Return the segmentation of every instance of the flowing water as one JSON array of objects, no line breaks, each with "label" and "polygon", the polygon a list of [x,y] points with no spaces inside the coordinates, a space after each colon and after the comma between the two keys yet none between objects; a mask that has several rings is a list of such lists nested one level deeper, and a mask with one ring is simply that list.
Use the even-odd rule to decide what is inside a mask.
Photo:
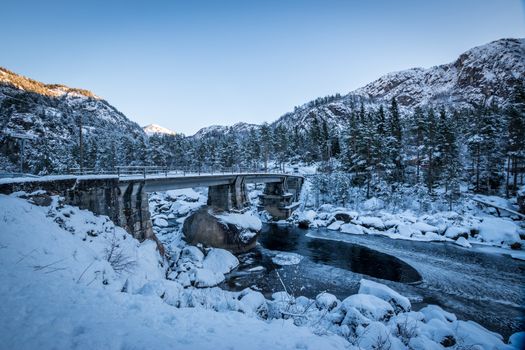
[{"label": "flowing water", "polygon": [[[323,229],[304,230],[293,226],[264,225],[257,248],[239,256],[240,267],[229,275],[222,287],[231,290],[240,290],[249,287],[259,290],[268,297],[274,292],[285,290],[296,296],[303,295],[311,298],[324,291],[331,293],[342,299],[358,291],[360,278],[368,278],[385,284],[411,299],[414,309],[418,309],[427,304],[436,304],[464,319],[474,320],[482,325],[507,337],[514,332],[524,329],[523,322],[525,299],[525,262],[513,259],[507,255],[484,252],[474,248],[466,249],[450,243],[397,240],[375,235],[350,235]],[[281,266],[271,260],[279,252],[295,253],[303,257],[298,264]]]}]

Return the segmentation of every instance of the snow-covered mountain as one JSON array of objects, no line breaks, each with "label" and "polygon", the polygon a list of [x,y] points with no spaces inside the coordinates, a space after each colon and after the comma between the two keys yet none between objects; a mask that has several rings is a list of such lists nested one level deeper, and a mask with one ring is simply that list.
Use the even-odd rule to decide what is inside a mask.
[{"label": "snow-covered mountain", "polygon": [[340,128],[343,120],[362,103],[366,106],[376,107],[380,104],[387,105],[394,96],[401,108],[412,108],[417,106],[442,105],[448,108],[466,108],[495,103],[500,106],[507,103],[515,85],[524,80],[525,74],[525,39],[502,39],[469,50],[459,56],[454,62],[429,68],[414,68],[388,74],[344,96],[337,95],[317,99],[295,108],[295,110],[282,116],[273,124],[282,124],[287,127],[294,126],[301,128],[308,128],[314,118],[325,121],[332,127]]},{"label": "snow-covered mountain", "polygon": [[144,132],[149,136],[156,135],[154,134],[167,135],[176,135],[177,133],[169,129],[156,124],[150,124],[143,127]]},{"label": "snow-covered mountain", "polygon": [[[320,121],[326,121],[330,127],[340,129],[344,120],[363,103],[367,107],[377,107],[381,104],[388,105],[394,96],[401,109],[410,109],[417,106],[442,105],[448,108],[468,108],[495,103],[500,106],[506,105],[515,85],[523,81],[525,74],[525,39],[501,39],[484,45],[473,48],[463,53],[453,62],[429,68],[414,68],[387,74],[361,88],[344,95],[321,97],[297,107],[291,112],[285,114],[275,121],[272,126],[281,124],[288,128],[296,127],[300,129],[308,129],[314,118]],[[216,125],[201,129],[193,137],[201,138],[205,135],[215,135],[234,130],[241,134],[246,133],[252,127],[258,128],[258,125],[242,123],[238,123],[231,127]]]},{"label": "snow-covered mountain", "polygon": [[508,99],[513,87],[517,80],[523,80],[525,75],[525,39],[503,39],[473,48],[460,55],[454,62],[433,67],[428,69],[416,68],[388,74],[349,94],[388,100],[395,96],[401,106],[414,107],[418,105],[439,104],[447,104],[459,107],[465,107],[471,105],[481,105],[493,103],[504,104]]},{"label": "snow-covered mountain", "polygon": [[84,145],[85,166],[108,167],[115,164],[130,162],[126,158],[135,158],[136,151],[144,148],[146,135],[139,125],[131,121],[127,117],[106,101],[87,90],[71,88],[55,84],[44,84],[14,73],[4,68],[0,68],[0,168],[12,171],[19,158],[17,141],[7,135],[13,133],[32,134],[37,138],[29,142],[26,148],[26,170],[33,172],[62,172],[69,168],[78,167],[78,152],[79,126],[82,122]]},{"label": "snow-covered mountain", "polygon": [[230,126],[214,125],[207,127],[201,129],[191,137],[199,139],[208,136],[214,136],[224,134],[228,132],[232,131],[239,135],[245,135],[253,128],[258,129],[260,126],[256,124],[244,123],[245,122],[240,122]]}]

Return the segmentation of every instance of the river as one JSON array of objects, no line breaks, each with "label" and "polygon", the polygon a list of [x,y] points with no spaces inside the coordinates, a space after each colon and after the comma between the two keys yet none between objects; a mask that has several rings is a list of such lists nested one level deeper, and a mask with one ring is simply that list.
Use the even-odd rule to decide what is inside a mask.
[{"label": "river", "polygon": [[[324,291],[334,294],[341,300],[358,291],[360,279],[365,278],[386,284],[409,298],[415,311],[428,304],[436,304],[464,319],[476,321],[490,330],[500,333],[506,338],[515,331],[524,330],[525,298],[525,261],[512,259],[509,255],[491,252],[478,248],[464,248],[448,242],[420,242],[394,239],[377,235],[351,235],[324,229],[300,229],[295,226],[264,224],[255,249],[239,256],[241,266],[231,274],[222,287],[231,290],[240,290],[249,287],[259,290],[268,297],[274,292],[286,290],[295,296],[303,295],[311,298]],[[274,263],[271,258],[278,252],[296,253],[304,258],[297,264],[280,266]]]}]

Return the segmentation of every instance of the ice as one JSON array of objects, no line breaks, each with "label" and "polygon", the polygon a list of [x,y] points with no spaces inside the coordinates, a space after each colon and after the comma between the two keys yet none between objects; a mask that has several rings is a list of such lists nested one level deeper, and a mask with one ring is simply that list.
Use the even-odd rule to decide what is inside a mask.
[{"label": "ice", "polygon": [[282,252],[278,252],[280,253],[275,254],[272,258],[273,263],[283,266],[290,265],[295,265],[300,263],[300,261],[304,258],[300,255],[295,253]]}]

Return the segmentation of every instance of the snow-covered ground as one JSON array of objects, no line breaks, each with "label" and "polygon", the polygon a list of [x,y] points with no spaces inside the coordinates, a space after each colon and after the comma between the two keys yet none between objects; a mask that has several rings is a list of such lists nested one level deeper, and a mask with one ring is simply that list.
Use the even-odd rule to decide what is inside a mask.
[{"label": "snow-covered ground", "polygon": [[405,201],[409,203],[394,210],[381,199],[373,197],[369,199],[347,207],[342,207],[330,204],[315,205],[315,192],[307,179],[302,196],[304,201],[300,207],[288,221],[309,228],[323,227],[349,234],[370,234],[383,235],[395,239],[401,239],[423,241],[450,241],[467,248],[473,245],[484,245],[504,248],[508,250],[512,249],[512,255],[518,258],[523,258],[523,249],[525,245],[525,221],[510,212],[500,210],[498,214],[495,208],[481,205],[474,199],[478,199],[512,210],[517,210],[515,203],[501,197],[464,194],[460,203],[456,204],[454,211],[432,209],[427,211],[416,210],[412,209],[420,204],[405,193]]},{"label": "snow-covered ground", "polygon": [[[259,292],[249,289],[238,292],[225,291],[215,286],[238,264],[237,258],[227,251],[186,245],[182,239],[180,225],[189,213],[204,204],[204,196],[194,191],[180,190],[151,196],[151,207],[156,234],[166,247],[167,257],[161,257],[152,241],[140,243],[105,217],[62,204],[56,196],[50,206],[37,206],[20,197],[0,195],[0,217],[2,228],[0,236],[0,288],[0,338],[4,349],[56,348],[60,349],[81,348],[157,348],[220,349],[224,348],[357,349],[387,348],[392,349],[440,349],[447,345],[457,348],[508,349],[501,337],[470,321],[463,321],[438,307],[430,305],[417,312],[411,311],[410,301],[385,285],[362,279],[358,294],[339,300],[333,295],[322,293],[312,299],[280,292],[267,299]],[[286,264],[300,264],[300,256],[283,254],[275,256]],[[510,339],[516,347],[520,333]]]}]

